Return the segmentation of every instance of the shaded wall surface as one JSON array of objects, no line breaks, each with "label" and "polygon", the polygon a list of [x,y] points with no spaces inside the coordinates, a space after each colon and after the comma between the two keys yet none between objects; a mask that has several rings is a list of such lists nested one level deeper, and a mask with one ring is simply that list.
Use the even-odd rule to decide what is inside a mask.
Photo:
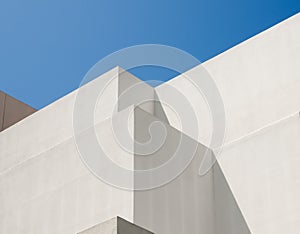
[{"label": "shaded wall surface", "polygon": [[4,130],[18,122],[28,116],[35,112],[36,112],[36,110],[28,105],[16,99],[1,91],[0,92],[0,132]]}]

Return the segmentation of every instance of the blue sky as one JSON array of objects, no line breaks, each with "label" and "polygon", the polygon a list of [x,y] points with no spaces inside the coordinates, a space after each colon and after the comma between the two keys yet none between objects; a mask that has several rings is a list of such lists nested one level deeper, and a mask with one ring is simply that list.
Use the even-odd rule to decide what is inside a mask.
[{"label": "blue sky", "polygon": [[[130,1],[72,0],[0,0],[0,89],[9,94],[39,109],[77,88],[86,72],[98,61],[113,52],[122,48],[139,44],[154,43],[169,45],[186,51],[201,61],[205,61],[300,11],[300,0],[216,0],[174,1],[167,0],[153,1],[135,0]],[[133,72],[144,80],[151,79],[168,80],[174,76],[176,72],[150,67],[142,69],[137,69]]]}]

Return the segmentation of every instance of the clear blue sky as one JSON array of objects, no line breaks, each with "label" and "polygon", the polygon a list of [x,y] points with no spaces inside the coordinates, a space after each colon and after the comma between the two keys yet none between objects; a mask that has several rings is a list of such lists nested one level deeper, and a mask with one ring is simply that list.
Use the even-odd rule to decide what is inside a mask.
[{"label": "clear blue sky", "polygon": [[[78,87],[81,80],[87,71],[98,61],[107,55],[122,48],[138,44],[151,43],[156,43],[168,45],[187,51],[203,62],[300,11],[300,0],[202,0],[188,1],[155,0],[149,1],[141,0],[123,1],[79,0],[0,0],[0,89],[17,98],[39,109]],[[167,80],[174,76],[173,72],[146,68],[148,69],[137,69],[136,74],[143,79],[153,79],[149,76],[157,76],[156,79]]]}]

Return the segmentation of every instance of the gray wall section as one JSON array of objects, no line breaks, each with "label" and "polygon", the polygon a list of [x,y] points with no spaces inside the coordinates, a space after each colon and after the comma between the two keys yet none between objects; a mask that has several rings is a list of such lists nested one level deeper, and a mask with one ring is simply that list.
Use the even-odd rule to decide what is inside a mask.
[{"label": "gray wall section", "polygon": [[145,229],[127,221],[119,217],[115,217],[107,221],[89,228],[89,229],[79,233],[80,234],[153,234],[153,233]]},{"label": "gray wall section", "polygon": [[[250,234],[249,229],[219,166],[216,162],[209,172],[201,176],[199,174],[199,167],[204,159],[215,160],[213,152],[177,130],[165,124],[167,136],[162,147],[145,158],[137,154],[134,160],[136,170],[155,168],[169,160],[176,155],[182,159],[189,156],[191,152],[186,147],[192,148],[197,147],[194,157],[186,169],[178,176],[168,183],[160,187],[143,191],[135,191],[134,196],[134,222],[138,225],[140,225],[152,230],[157,234],[169,234],[182,233],[195,234],[199,233],[212,234]],[[138,142],[145,142],[149,136],[149,129],[152,123],[159,120],[154,117],[142,111],[137,111],[135,118],[135,140]],[[177,147],[180,143],[185,150],[182,151]],[[136,177],[135,184],[143,184]],[[159,182],[159,178],[153,176],[152,180]],[[155,129],[151,133],[156,136]],[[173,173],[171,170],[165,173]]]},{"label": "gray wall section", "polygon": [[35,112],[36,110],[28,105],[0,91],[0,131],[4,130],[9,127],[16,123]]},{"label": "gray wall section", "polygon": [[213,178],[214,194],[215,224],[216,230],[214,231],[218,234],[250,234],[250,230],[238,205],[227,182],[225,177],[218,163],[216,163],[213,168]]},{"label": "gray wall section", "polygon": [[217,162],[211,171],[203,176],[199,176],[197,173],[201,159],[198,154],[184,173],[170,183],[162,187],[154,189],[150,191],[136,191],[134,197],[134,222],[138,224],[152,229],[155,233],[160,234],[185,233],[194,234],[198,233],[213,234],[250,234],[250,231],[231,191]]}]

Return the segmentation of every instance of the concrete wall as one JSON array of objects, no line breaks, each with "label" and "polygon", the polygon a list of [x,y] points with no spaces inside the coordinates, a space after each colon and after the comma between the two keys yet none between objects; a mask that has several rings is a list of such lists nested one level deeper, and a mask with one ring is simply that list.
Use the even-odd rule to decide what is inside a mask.
[{"label": "concrete wall", "polygon": [[[76,233],[114,216],[121,216],[159,234],[180,234],[184,232],[193,233],[215,233],[215,215],[216,209],[213,202],[214,196],[213,171],[201,179],[197,174],[197,170],[201,160],[201,156],[206,147],[199,145],[199,154],[188,170],[172,182],[161,188],[140,193],[126,190],[112,186],[98,179],[86,168],[81,160],[72,132],[72,126],[69,119],[72,115],[73,93],[38,112],[4,132],[0,133],[1,151],[0,196],[0,233]],[[105,153],[117,164],[129,169],[149,167],[168,159],[176,149],[176,143],[181,135],[177,130],[162,122],[168,129],[167,141],[163,148],[152,155],[159,161],[137,160],[115,141],[112,126],[112,119],[108,118],[95,124],[96,135],[104,147]],[[139,108],[135,109],[131,106],[114,115],[115,120],[122,123],[125,119],[127,124],[121,124],[120,128],[121,132],[129,130],[136,140],[142,141],[146,139],[150,125],[160,120]],[[184,141],[189,142],[191,146],[199,143],[184,135]],[[136,185],[140,184],[139,177],[134,177],[132,182]],[[91,141],[87,140],[85,146],[90,149]],[[53,121],[57,115],[63,116],[60,120]],[[95,163],[95,169],[102,164]],[[157,139],[159,135],[153,135],[153,139]],[[82,135],[90,130],[86,129]],[[181,194],[173,197],[172,194]],[[131,119],[130,113],[134,115]]]},{"label": "concrete wall", "polygon": [[[297,194],[299,194],[299,174],[297,169],[299,152],[298,151],[299,140],[298,129],[299,119],[297,118],[300,108],[300,69],[299,65],[300,57],[300,30],[300,13],[285,21],[202,64],[214,80],[220,92],[224,102],[226,115],[226,131],[224,149],[218,157],[220,165],[252,233],[299,233],[300,227],[299,223],[300,212],[298,208],[299,200]],[[201,129],[198,140],[205,145],[209,144],[213,126],[210,117],[210,112],[203,98],[182,75],[156,88],[159,98],[168,102],[168,86],[172,86],[180,90],[193,106]],[[166,113],[171,125],[180,130],[179,122],[171,111],[165,106]],[[200,79],[201,67],[196,67],[185,73],[192,79]],[[288,119],[287,124],[281,125]],[[188,136],[190,132],[185,132]]]},{"label": "concrete wall", "polygon": [[[73,137],[71,136],[67,139],[63,139],[57,144],[35,155],[31,155],[27,158],[14,164],[0,173],[0,233],[28,233],[32,234],[45,233],[56,233],[73,234],[85,229],[110,218],[119,215],[127,219],[132,220],[133,214],[133,192],[118,189],[107,184],[98,179],[86,168],[81,160]],[[96,131],[100,133],[99,135],[107,138],[112,135],[108,129],[109,124],[106,122],[96,126]],[[115,147],[116,156],[127,159],[127,164],[129,164],[131,159],[123,154]],[[17,142],[22,141],[22,136],[13,135],[13,140]],[[0,137],[9,141],[2,133]],[[28,151],[24,150],[24,156]],[[31,148],[35,148],[35,143]],[[6,148],[1,148],[4,152]]]},{"label": "concrete wall", "polygon": [[276,125],[266,129],[232,144],[225,146],[220,161],[221,165],[226,177],[230,183],[233,192],[245,217],[250,228],[253,233],[300,233],[300,176],[299,169],[300,157],[300,147],[298,143],[300,138],[300,119],[298,114],[297,114]]},{"label": "concrete wall", "polygon": [[[74,138],[73,124],[74,107],[78,93],[75,91],[71,93],[9,128],[0,134],[0,233],[74,233],[110,218],[118,215],[133,221],[133,192],[115,188],[95,178],[92,174],[84,165],[80,158]],[[81,87],[81,98],[79,103],[81,114],[85,113],[91,102],[96,100],[92,125],[82,126],[82,128],[96,126],[98,138],[106,143],[105,149],[109,156],[122,166],[131,167],[133,159],[113,141],[113,134],[111,130],[111,117],[118,108],[118,100],[120,87],[120,68],[116,68],[104,74],[99,78]],[[129,79],[125,84],[139,81],[130,74],[122,73],[123,79]],[[95,94],[99,95],[99,88],[106,88],[101,97],[93,96]],[[126,106],[122,106],[124,110],[117,115],[122,117],[127,110]],[[147,85],[144,89],[150,89],[154,97],[154,89]],[[124,128],[131,128],[127,121]]]},{"label": "concrete wall", "polygon": [[153,234],[153,233],[145,229],[127,221],[119,217],[116,217],[90,228],[89,229],[79,233],[80,234]]},{"label": "concrete wall", "polygon": [[[68,233],[73,234],[115,216],[119,215],[129,220],[133,218],[133,192],[118,189],[108,185],[94,177],[81,161],[73,135],[73,111],[76,98],[76,91],[72,93],[30,116],[17,124],[0,133],[0,233]],[[101,106],[101,111],[96,110],[95,119],[98,122],[110,116],[113,112],[115,101],[117,100],[118,80],[116,79],[109,87],[102,100],[107,102]],[[94,89],[102,85],[106,80],[118,74],[118,69],[116,68],[101,77],[83,87],[82,91],[92,93]],[[109,124],[105,123],[99,126],[99,137],[113,136],[108,129]],[[123,154],[115,147],[112,151],[116,152],[115,156],[120,158]],[[130,164],[131,158],[127,157],[126,163]]]},{"label": "concrete wall", "polygon": [[[136,170],[144,170],[158,167],[170,162],[174,157],[180,157],[180,167],[183,171],[179,174],[175,174],[173,178],[169,182],[157,188],[134,192],[134,222],[153,231],[157,234],[205,233],[206,234],[249,234],[250,232],[239,208],[222,173],[218,163],[206,174],[201,176],[199,174],[199,168],[204,157],[208,157],[212,161],[214,158],[212,151],[208,149],[194,140],[168,125],[163,123],[167,132],[167,136],[162,147],[153,153],[146,156],[136,154],[134,166]],[[135,140],[138,142],[146,142],[151,124],[158,121],[158,119],[142,111],[137,111],[135,118]],[[157,177],[154,170],[151,180],[158,183],[163,176]],[[194,155],[186,168],[184,159]],[[138,175],[135,179],[135,184],[142,184]],[[158,138],[153,129],[151,132],[153,138]],[[169,174],[175,173],[171,170],[164,173]],[[196,151],[192,153],[194,146]]]},{"label": "concrete wall", "polygon": [[[300,36],[299,28],[300,20],[300,14],[296,15],[240,44],[208,61],[202,65],[209,73],[218,88],[224,103],[226,118],[226,133],[225,144],[248,135],[257,130],[295,113],[300,111],[300,95],[299,91],[300,83],[300,68],[297,63],[300,59],[300,48],[299,44]],[[203,96],[184,76],[188,76],[192,80],[201,79],[202,68],[198,66],[156,88],[159,99],[163,102],[169,103],[171,98],[175,98],[169,91],[169,86],[173,87],[183,94],[192,106],[198,119],[198,125],[201,129],[198,140],[205,145],[209,144],[213,126],[210,115],[210,110]],[[173,112],[164,105],[164,108],[171,125],[181,130],[179,122]],[[185,132],[188,136],[191,133]]]},{"label": "concrete wall", "polygon": [[[300,16],[298,15],[286,21],[203,64],[215,80],[225,103],[227,133],[223,151],[212,171],[203,177],[196,175],[201,158],[197,158],[183,174],[168,184],[157,189],[143,192],[133,192],[113,187],[95,178],[81,162],[73,135],[73,113],[76,100],[76,92],[72,93],[14,125],[0,133],[0,233],[76,233],[114,216],[120,215],[130,221],[135,222],[159,234],[178,233],[248,233],[250,228],[251,233],[299,233],[299,174],[297,169],[299,150],[299,120],[297,116],[300,106],[300,67],[296,64],[300,61],[299,32]],[[113,140],[110,119],[115,110],[122,87],[135,82],[129,74],[123,79],[131,79],[123,83],[117,79],[111,83],[97,103],[94,116],[97,136],[106,140],[107,150],[116,161],[128,167],[146,168],[167,159],[180,131],[178,122],[172,113],[165,107],[165,112],[172,127],[165,123],[170,134],[168,139],[170,143],[155,154],[161,156],[158,161],[141,162],[133,159],[133,155],[123,152]],[[199,140],[203,150],[208,143],[212,126],[209,116],[209,111],[202,96],[195,93],[189,83],[181,76],[167,83],[183,92],[195,109],[201,129],[199,139],[191,140],[188,131],[183,139],[192,144]],[[139,121],[135,118],[130,120],[129,127],[138,139],[145,140],[145,131],[155,117],[144,111]],[[112,76],[118,76],[121,70],[117,67],[81,88],[83,94],[92,94],[105,84]],[[163,101],[168,99],[167,85],[161,85],[154,91],[145,86],[151,98],[157,94]],[[152,105],[147,105],[142,107],[157,117],[166,118],[160,109]],[[121,119],[132,109],[132,102],[125,103],[118,115]],[[89,106],[89,99],[98,97],[88,95],[82,101],[82,114]],[[199,78],[199,67],[186,72],[193,79]],[[139,183],[138,178],[133,178],[134,183]],[[0,108],[3,103],[0,97]]]}]

